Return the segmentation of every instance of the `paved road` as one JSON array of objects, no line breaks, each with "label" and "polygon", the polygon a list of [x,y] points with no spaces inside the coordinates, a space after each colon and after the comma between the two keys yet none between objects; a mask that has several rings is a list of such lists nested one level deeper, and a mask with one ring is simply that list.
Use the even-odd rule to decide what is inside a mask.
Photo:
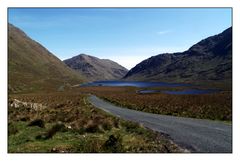
[{"label": "paved road", "polygon": [[101,109],[112,114],[127,120],[129,120],[140,123],[149,128],[169,135],[174,142],[180,145],[180,146],[189,150],[192,152],[200,152],[207,153],[205,152],[220,153],[232,153],[232,126],[221,122],[206,120],[187,118],[170,116],[154,114],[137,111],[119,107],[114,105],[99,98],[95,96],[91,95],[88,99],[89,102],[96,107]]}]

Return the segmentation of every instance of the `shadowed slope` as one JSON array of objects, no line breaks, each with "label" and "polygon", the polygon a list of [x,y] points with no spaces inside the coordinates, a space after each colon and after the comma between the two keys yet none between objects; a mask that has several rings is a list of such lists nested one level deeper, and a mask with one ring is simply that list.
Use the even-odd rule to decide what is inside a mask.
[{"label": "shadowed slope", "polygon": [[197,83],[201,82],[210,83],[222,83],[231,87],[232,73],[232,28],[228,28],[228,29],[221,33],[203,40],[198,43],[194,45],[188,50],[184,52],[180,53],[166,54],[160,54],[156,56],[151,57],[143,61],[130,70],[124,78],[128,80],[138,80],[157,81],[184,82]]}]

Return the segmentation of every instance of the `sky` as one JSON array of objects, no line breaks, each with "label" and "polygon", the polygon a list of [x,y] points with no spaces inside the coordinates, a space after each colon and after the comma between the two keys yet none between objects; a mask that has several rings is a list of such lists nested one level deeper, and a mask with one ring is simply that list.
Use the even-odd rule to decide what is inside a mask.
[{"label": "sky", "polygon": [[83,53],[103,59],[110,59],[129,69],[149,57],[163,53],[169,53],[185,51],[193,45],[203,39],[213,35],[218,34],[232,25],[231,8],[8,8],[8,22],[21,29],[30,37],[41,44],[60,59],[64,60]]}]

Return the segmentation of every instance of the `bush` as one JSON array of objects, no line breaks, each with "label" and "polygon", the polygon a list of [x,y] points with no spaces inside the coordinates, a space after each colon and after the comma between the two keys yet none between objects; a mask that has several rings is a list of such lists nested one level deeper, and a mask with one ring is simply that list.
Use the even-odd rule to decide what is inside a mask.
[{"label": "bush", "polygon": [[9,135],[14,135],[19,132],[18,131],[18,130],[16,126],[10,123],[9,122],[8,131],[8,135],[11,136]]},{"label": "bush", "polygon": [[108,122],[103,122],[102,126],[104,130],[111,130],[112,129],[112,125]]},{"label": "bush", "polygon": [[141,135],[145,135],[146,136],[150,134],[143,126],[137,123],[129,121],[123,121],[121,124],[125,127],[127,132],[134,133]]},{"label": "bush", "polygon": [[85,127],[85,131],[90,133],[101,132],[101,128],[100,130],[98,123],[94,122],[96,121],[91,120],[89,121],[88,121],[87,125]]},{"label": "bush", "polygon": [[20,118],[20,121],[24,121],[25,122],[30,120],[30,118],[28,117],[24,117]]},{"label": "bush", "polygon": [[108,152],[116,152],[114,153],[119,152],[123,152],[122,140],[119,135],[118,137],[117,137],[113,135],[110,135],[107,141],[104,143],[103,148],[105,150]]},{"label": "bush", "polygon": [[47,132],[46,139],[52,138],[56,133],[65,129],[65,125],[62,123],[58,123],[56,124]]},{"label": "bush", "polygon": [[27,125],[30,126],[37,126],[43,128],[45,127],[44,121],[40,119],[37,119],[32,121]]},{"label": "bush", "polygon": [[61,123],[59,123],[55,124],[50,130],[48,130],[45,134],[36,136],[37,141],[38,140],[43,139],[44,140],[52,138],[57,132],[65,130],[65,125]]}]

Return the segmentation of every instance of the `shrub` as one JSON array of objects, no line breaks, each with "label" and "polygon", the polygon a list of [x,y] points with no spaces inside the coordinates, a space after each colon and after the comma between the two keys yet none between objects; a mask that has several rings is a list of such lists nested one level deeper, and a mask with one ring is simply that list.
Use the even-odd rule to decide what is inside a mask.
[{"label": "shrub", "polygon": [[143,135],[147,136],[151,134],[145,129],[147,128],[145,128],[141,125],[137,123],[129,121],[123,121],[121,122],[122,126],[123,126],[125,127],[127,132],[139,134],[137,135]]},{"label": "shrub", "polygon": [[111,130],[112,126],[109,122],[103,122],[102,126],[104,130]]},{"label": "shrub", "polygon": [[30,118],[28,117],[24,117],[20,118],[20,121],[24,121],[25,122],[30,120]]},{"label": "shrub", "polygon": [[40,119],[37,119],[32,121],[27,125],[30,126],[37,126],[43,128],[45,127],[44,121]]},{"label": "shrub", "polygon": [[65,125],[61,123],[56,123],[58,124],[53,125],[51,129],[50,129],[44,134],[36,136],[37,141],[38,140],[43,139],[44,140],[52,138],[57,132],[65,130]]},{"label": "shrub", "polygon": [[122,121],[121,124],[125,127],[127,132],[131,132],[135,129],[139,128],[139,124],[138,124],[134,122],[128,121]]},{"label": "shrub", "polygon": [[46,134],[46,139],[52,138],[57,132],[63,130],[65,127],[65,125],[61,123],[58,123],[54,125]]},{"label": "shrub", "polygon": [[101,132],[100,128],[99,127],[98,123],[92,120],[88,121],[88,122],[85,126],[85,131],[90,133]]},{"label": "shrub", "polygon": [[114,153],[119,152],[123,152],[122,140],[119,135],[118,137],[117,137],[113,135],[110,135],[107,141],[104,143],[103,148],[105,150],[108,152],[116,152]]},{"label": "shrub", "polygon": [[14,135],[19,132],[18,131],[18,130],[16,126],[10,123],[9,122],[8,131],[8,135],[11,136],[9,135]]}]

